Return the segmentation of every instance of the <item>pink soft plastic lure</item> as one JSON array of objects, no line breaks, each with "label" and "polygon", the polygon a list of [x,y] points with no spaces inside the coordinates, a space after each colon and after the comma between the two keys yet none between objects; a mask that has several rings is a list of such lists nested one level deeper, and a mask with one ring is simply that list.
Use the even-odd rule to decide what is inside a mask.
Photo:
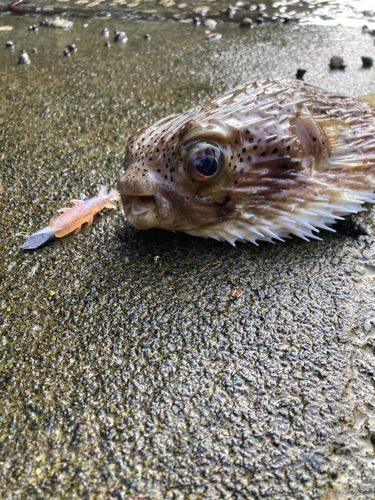
[{"label": "pink soft plastic lure", "polygon": [[113,189],[108,193],[104,187],[101,187],[97,197],[92,198],[85,200],[70,200],[76,204],[72,207],[66,207],[59,210],[62,214],[51,221],[48,226],[33,234],[29,237],[21,247],[24,250],[33,250],[56,238],[61,238],[72,232],[77,233],[83,224],[87,222],[88,228],[92,223],[94,215],[104,208],[115,209],[117,205],[113,202],[120,196],[117,190]]},{"label": "pink soft plastic lure", "polygon": [[78,232],[83,224],[87,222],[87,227],[89,227],[92,223],[94,215],[104,208],[112,209],[116,209],[116,205],[114,202],[119,196],[118,190],[112,189],[108,194],[106,188],[101,187],[97,197],[92,198],[85,200],[74,199],[70,201],[76,204],[72,207],[66,207],[59,210],[63,214],[53,219],[48,226],[54,232],[55,237],[60,238],[74,231]]}]

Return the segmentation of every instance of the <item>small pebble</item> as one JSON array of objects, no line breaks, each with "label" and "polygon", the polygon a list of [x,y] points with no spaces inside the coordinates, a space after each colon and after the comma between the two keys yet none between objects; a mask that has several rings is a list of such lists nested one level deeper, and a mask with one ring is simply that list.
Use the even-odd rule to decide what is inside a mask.
[{"label": "small pebble", "polygon": [[197,17],[196,16],[193,20],[193,23],[197,26],[199,26],[201,23],[201,19]]},{"label": "small pebble", "polygon": [[334,70],[334,69],[338,69],[343,70],[346,66],[342,63],[344,62],[342,58],[339,56],[333,56],[330,60],[329,67]]},{"label": "small pebble", "polygon": [[209,7],[205,6],[206,7],[197,7],[199,8],[195,9],[195,12],[203,17],[205,17],[207,14],[209,10]]},{"label": "small pebble", "polygon": [[28,28],[29,30],[36,31],[38,30],[38,28],[36,24],[32,25],[31,24]]},{"label": "small pebble", "polygon": [[206,19],[203,23],[204,26],[210,29],[214,29],[216,27],[217,23],[218,22],[213,19]]},{"label": "small pebble", "polygon": [[250,18],[243,18],[240,24],[240,27],[243,28],[251,28],[253,25],[252,19]]},{"label": "small pebble", "polygon": [[226,11],[227,14],[230,19],[234,19],[233,18],[236,12],[236,8],[232,6],[228,6],[227,10]]},{"label": "small pebble", "polygon": [[362,67],[364,68],[368,68],[372,67],[373,63],[373,59],[370,57],[362,57]]},{"label": "small pebble", "polygon": [[38,49],[37,48],[33,48],[32,51],[32,53],[37,53],[38,51]]},{"label": "small pebble", "polygon": [[101,32],[101,35],[106,36],[106,37],[109,36],[109,32],[108,28],[104,28]]},{"label": "small pebble", "polygon": [[72,21],[65,19],[61,19],[57,17],[51,20],[49,19],[45,19],[41,21],[40,20],[40,25],[46,27],[58,28],[63,29],[71,28],[72,27],[74,23]]},{"label": "small pebble", "polygon": [[218,33],[208,33],[210,34],[206,34],[205,38],[209,41],[214,41],[219,39],[222,38],[222,35]]},{"label": "small pebble", "polygon": [[76,52],[77,50],[77,48],[75,44],[71,44],[67,45],[68,50],[71,52]]},{"label": "small pebble", "polygon": [[302,69],[298,69],[296,74],[296,78],[302,80],[304,75],[306,72],[306,70]]},{"label": "small pebble", "polygon": [[111,47],[111,45],[109,41],[106,41],[105,44],[106,47]]},{"label": "small pebble", "polygon": [[372,36],[375,36],[375,30],[370,30],[367,25],[364,25],[362,28],[362,32],[365,33],[366,33]]},{"label": "small pebble", "polygon": [[65,55],[63,56],[69,57],[70,55],[70,51],[68,50],[64,50],[63,54]]},{"label": "small pebble", "polygon": [[20,55],[19,58],[18,63],[22,65],[25,65],[30,64],[30,60],[28,55],[26,51],[24,50],[23,50]]},{"label": "small pebble", "polygon": [[120,43],[125,43],[127,41],[127,37],[125,32],[118,32],[115,36],[115,37],[114,41]]},{"label": "small pebble", "polygon": [[145,34],[144,37],[146,40],[151,40],[151,35],[147,34]]},{"label": "small pebble", "polygon": [[14,45],[12,41],[8,41],[6,42],[5,43],[5,47],[8,48],[12,48],[13,50],[14,46]]}]

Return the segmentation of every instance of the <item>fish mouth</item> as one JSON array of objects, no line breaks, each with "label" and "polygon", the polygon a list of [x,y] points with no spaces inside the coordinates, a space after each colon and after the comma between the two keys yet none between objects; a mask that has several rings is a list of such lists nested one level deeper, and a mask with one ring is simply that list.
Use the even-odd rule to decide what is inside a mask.
[{"label": "fish mouth", "polygon": [[159,214],[160,204],[160,200],[158,200],[157,196],[148,194],[146,195],[135,195],[121,194],[125,215],[130,224],[139,229],[148,229],[157,226],[157,221],[160,220]]},{"label": "fish mouth", "polygon": [[126,171],[120,178],[118,182],[117,188],[121,196],[126,219],[130,224],[139,229],[149,229],[155,227],[162,227],[166,219],[169,219],[170,213],[170,208],[168,200],[165,195],[163,187],[152,173],[148,173],[143,179],[136,179]]},{"label": "fish mouth", "polygon": [[122,196],[124,207],[126,206],[128,210],[130,207],[130,214],[134,216],[138,216],[146,213],[156,208],[156,201],[155,196],[151,195],[146,195],[142,196],[138,195],[134,196],[130,195],[124,195]]}]

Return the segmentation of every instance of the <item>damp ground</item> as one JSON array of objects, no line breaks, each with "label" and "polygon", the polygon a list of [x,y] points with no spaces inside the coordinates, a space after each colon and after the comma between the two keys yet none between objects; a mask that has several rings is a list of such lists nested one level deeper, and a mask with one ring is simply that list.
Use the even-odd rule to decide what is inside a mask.
[{"label": "damp ground", "polygon": [[[121,173],[126,140],[135,129],[251,81],[278,76],[293,77],[298,68],[306,69],[305,81],[336,93],[354,96],[375,93],[374,68],[361,69],[361,56],[375,57],[374,38],[356,27],[268,23],[244,31],[235,23],[219,23],[216,30],[223,37],[211,43],[205,39],[205,27],[186,22],[72,18],[74,27],[64,30],[40,27],[36,32],[27,29],[41,18],[3,14],[0,24],[14,29],[0,32],[0,190],[1,222],[0,443],[0,497],[12,499],[184,499],[249,498],[343,500],[350,498],[372,499],[375,464],[375,356],[375,244],[375,214],[369,205],[358,218],[371,234],[354,238],[323,232],[323,241],[306,243],[294,238],[284,244],[240,245],[236,246],[162,231],[137,231],[126,223],[121,209],[97,216],[92,227],[29,254],[19,248],[29,234],[46,225],[71,198],[95,196],[100,185],[113,186]],[[345,71],[329,71],[328,62],[331,55],[342,55],[346,64]],[[122,46],[113,42],[113,30],[125,30],[129,41]],[[20,50],[27,50],[32,64],[17,65]],[[77,45],[77,52],[62,56],[67,44]],[[205,265],[220,260],[220,266],[199,272]],[[230,295],[237,287],[245,293],[238,299]],[[5,49],[6,40],[13,40],[16,49]],[[99,34],[107,26],[109,39]]]}]

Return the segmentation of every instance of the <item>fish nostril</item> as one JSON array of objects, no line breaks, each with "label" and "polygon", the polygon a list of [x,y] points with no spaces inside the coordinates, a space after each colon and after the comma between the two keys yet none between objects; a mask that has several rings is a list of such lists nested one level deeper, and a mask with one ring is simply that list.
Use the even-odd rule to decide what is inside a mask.
[{"label": "fish nostril", "polygon": [[147,212],[154,209],[156,206],[156,201],[154,196],[131,196],[127,195],[123,198],[125,198],[125,203],[130,206],[132,215],[139,215]]}]

